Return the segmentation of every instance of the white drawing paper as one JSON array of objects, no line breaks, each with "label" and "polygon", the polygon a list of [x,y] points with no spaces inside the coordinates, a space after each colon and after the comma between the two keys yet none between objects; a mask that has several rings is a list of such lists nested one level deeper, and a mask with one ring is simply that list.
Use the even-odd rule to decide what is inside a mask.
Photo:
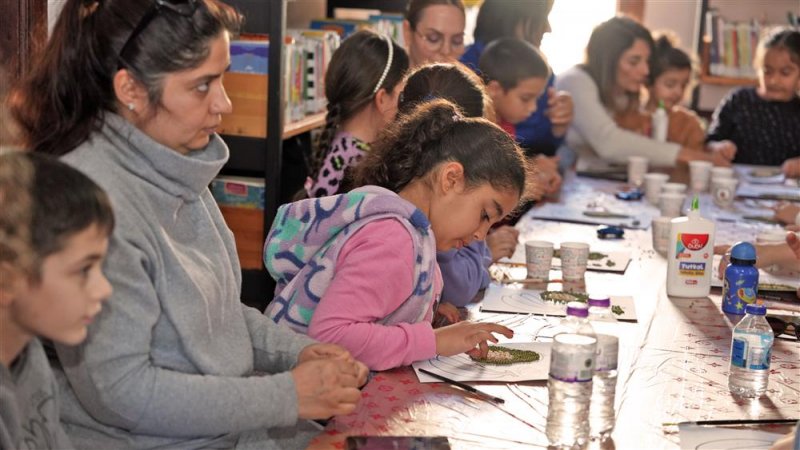
[{"label": "white drawing paper", "polygon": [[440,356],[426,361],[414,362],[412,366],[421,383],[443,382],[440,380],[418,371],[421,368],[459,382],[485,381],[514,382],[548,380],[548,374],[551,350],[551,343],[534,342],[532,343],[504,343],[500,346],[511,348],[535,351],[541,356],[538,361],[505,365],[496,365],[480,363],[472,360],[468,355],[464,354],[448,357]]}]

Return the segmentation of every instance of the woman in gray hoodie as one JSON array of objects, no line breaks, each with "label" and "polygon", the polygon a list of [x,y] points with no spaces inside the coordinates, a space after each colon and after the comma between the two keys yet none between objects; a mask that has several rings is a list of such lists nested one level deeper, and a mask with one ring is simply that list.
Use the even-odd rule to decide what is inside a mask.
[{"label": "woman in gray hoodie", "polygon": [[14,115],[20,123],[27,146],[36,151],[55,154],[89,176],[108,192],[118,222],[110,241],[105,272],[115,291],[91,327],[85,343],[77,347],[57,346],[56,374],[63,392],[62,421],[76,448],[303,448],[318,431],[306,420],[353,412],[368,370],[338,346],[321,344],[277,326],[258,311],[240,304],[241,277],[233,237],[207,187],[229,157],[228,149],[214,130],[232,107],[222,85],[222,75],[230,63],[229,38],[239,27],[241,16],[217,0],[67,0],[42,59],[15,95]]}]

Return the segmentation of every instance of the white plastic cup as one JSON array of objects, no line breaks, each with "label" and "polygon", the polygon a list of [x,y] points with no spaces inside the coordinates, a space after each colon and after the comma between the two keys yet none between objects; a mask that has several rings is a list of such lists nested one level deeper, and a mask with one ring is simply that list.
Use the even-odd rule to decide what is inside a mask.
[{"label": "white plastic cup", "polygon": [[729,208],[734,202],[738,181],[735,179],[726,178],[722,179],[714,179],[712,191],[712,196],[714,204],[722,208]]},{"label": "white plastic cup", "polygon": [[662,216],[653,219],[651,223],[652,235],[652,244],[655,251],[662,255],[666,255],[668,251],[669,245],[671,218]]},{"label": "white plastic cup", "polygon": [[669,179],[668,175],[660,173],[649,173],[644,175],[645,197],[651,204],[657,204],[661,191],[662,187]]},{"label": "white plastic cup", "polygon": [[686,197],[684,194],[666,193],[662,193],[659,199],[659,209],[661,213],[661,216],[671,218],[682,216],[682,210]]},{"label": "white plastic cup", "polygon": [[687,189],[687,185],[683,183],[668,182],[663,185],[661,189],[662,193],[685,194]]},{"label": "white plastic cup", "polygon": [[589,253],[589,244],[580,242],[563,242],[560,246],[560,254],[563,280],[578,280],[583,278],[587,268]]},{"label": "white plastic cup", "polygon": [[549,274],[551,268],[554,249],[554,243],[546,241],[537,241],[534,240],[525,242],[526,256],[527,278],[537,280],[548,280]]},{"label": "white plastic cup", "polygon": [[718,178],[722,179],[723,178],[736,178],[734,169],[730,167],[713,167],[711,170],[711,179]]},{"label": "white plastic cup", "polygon": [[705,161],[689,161],[690,176],[690,180],[691,187],[694,192],[703,192],[708,191],[711,172],[713,165],[711,162]]},{"label": "white plastic cup", "polygon": [[628,159],[628,184],[635,187],[641,187],[644,181],[644,177],[648,169],[648,159],[640,156],[630,156]]}]

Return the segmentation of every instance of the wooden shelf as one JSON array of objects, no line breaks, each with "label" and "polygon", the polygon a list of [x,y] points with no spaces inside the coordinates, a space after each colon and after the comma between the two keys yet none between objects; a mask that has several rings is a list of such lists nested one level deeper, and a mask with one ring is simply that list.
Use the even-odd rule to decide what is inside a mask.
[{"label": "wooden shelf", "polygon": [[282,138],[285,139],[301,134],[324,125],[325,123],[326,115],[325,111],[317,114],[310,115],[298,121],[285,124],[284,126]]},{"label": "wooden shelf", "polygon": [[758,80],[753,78],[724,77],[720,76],[704,75],[700,75],[700,82],[704,84],[718,85],[725,86],[758,86]]}]

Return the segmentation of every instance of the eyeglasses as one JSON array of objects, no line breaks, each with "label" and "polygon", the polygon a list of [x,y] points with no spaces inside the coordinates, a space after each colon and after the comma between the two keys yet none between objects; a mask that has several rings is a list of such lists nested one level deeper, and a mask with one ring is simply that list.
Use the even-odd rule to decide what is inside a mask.
[{"label": "eyeglasses", "polygon": [[132,32],[119,51],[118,58],[120,66],[127,65],[123,57],[128,48],[138,35],[144,30],[163,8],[185,17],[191,17],[199,6],[201,0],[153,0],[155,1],[142,17],[134,28]]},{"label": "eyeglasses", "polygon": [[[415,30],[416,34],[423,38],[428,48],[432,51],[439,51],[443,46],[446,40],[444,34],[434,31],[430,31],[427,33],[422,33]],[[451,36],[450,45],[452,49],[461,49],[464,45],[464,34]]]},{"label": "eyeglasses", "polygon": [[791,336],[793,334],[800,341],[800,324],[793,322],[787,321],[779,317],[775,316],[766,316],[766,319],[773,331],[774,335],[776,338],[785,333]]}]

